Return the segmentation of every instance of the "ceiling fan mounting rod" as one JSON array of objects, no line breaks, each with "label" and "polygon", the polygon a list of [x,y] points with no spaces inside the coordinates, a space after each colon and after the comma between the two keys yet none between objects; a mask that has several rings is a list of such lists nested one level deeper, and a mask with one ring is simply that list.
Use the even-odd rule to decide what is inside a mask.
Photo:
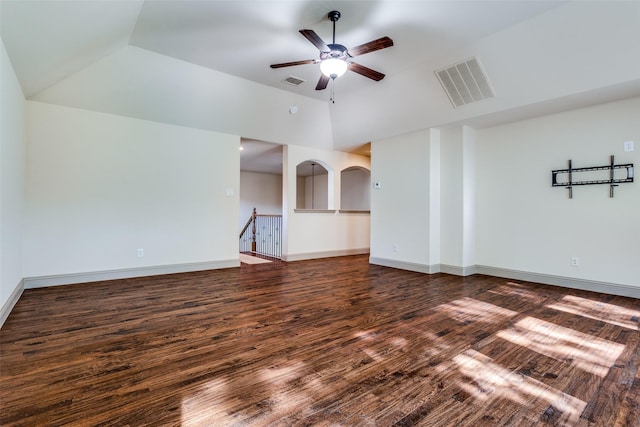
[{"label": "ceiling fan mounting rod", "polygon": [[332,11],[328,13],[328,17],[333,23],[333,39],[332,44],[335,44],[335,23],[340,19],[341,15],[339,11]]}]

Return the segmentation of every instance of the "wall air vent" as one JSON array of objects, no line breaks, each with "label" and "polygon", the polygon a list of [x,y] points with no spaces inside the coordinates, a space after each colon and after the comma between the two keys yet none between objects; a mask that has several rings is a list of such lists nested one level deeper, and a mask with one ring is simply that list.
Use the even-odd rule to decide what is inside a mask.
[{"label": "wall air vent", "polygon": [[290,85],[297,86],[298,86],[306,80],[304,80],[294,76],[290,76],[283,80],[282,81],[282,82]]},{"label": "wall air vent", "polygon": [[485,99],[494,97],[495,93],[478,58],[474,57],[435,71],[437,77],[448,96],[454,107],[458,107]]}]

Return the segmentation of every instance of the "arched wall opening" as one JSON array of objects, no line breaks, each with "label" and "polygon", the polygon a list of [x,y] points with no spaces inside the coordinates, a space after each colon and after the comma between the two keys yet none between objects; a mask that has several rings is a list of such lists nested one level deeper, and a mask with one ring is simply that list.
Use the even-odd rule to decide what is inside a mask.
[{"label": "arched wall opening", "polygon": [[371,171],[365,168],[358,166],[353,166],[341,170],[340,191],[340,210],[370,211],[371,179]]},{"label": "arched wall opening", "polygon": [[329,198],[332,194],[333,177],[331,169],[321,161],[313,160],[307,160],[296,165],[296,209],[321,210],[325,210],[330,208]]}]

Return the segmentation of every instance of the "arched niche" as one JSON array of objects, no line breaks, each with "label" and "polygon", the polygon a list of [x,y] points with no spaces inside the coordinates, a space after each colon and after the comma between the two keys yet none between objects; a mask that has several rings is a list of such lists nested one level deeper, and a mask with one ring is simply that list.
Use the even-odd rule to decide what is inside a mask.
[{"label": "arched niche", "polygon": [[357,166],[352,166],[341,171],[341,178],[340,183],[341,191],[340,210],[369,211],[370,207],[371,171],[363,167]]},{"label": "arched niche", "polygon": [[329,209],[329,196],[332,192],[331,177],[331,173],[327,166],[320,161],[312,160],[308,160],[300,163],[296,167],[296,209],[325,210]]}]

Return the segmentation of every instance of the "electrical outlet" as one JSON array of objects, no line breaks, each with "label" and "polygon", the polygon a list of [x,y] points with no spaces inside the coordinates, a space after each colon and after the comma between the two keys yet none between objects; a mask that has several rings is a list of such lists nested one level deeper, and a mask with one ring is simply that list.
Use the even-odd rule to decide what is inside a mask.
[{"label": "electrical outlet", "polygon": [[393,252],[396,253],[400,250],[399,249],[398,244],[393,244]]},{"label": "electrical outlet", "polygon": [[580,258],[576,256],[572,256],[574,257],[571,257],[571,265],[574,267],[579,267],[580,265]]},{"label": "electrical outlet", "polygon": [[138,249],[137,250],[137,257],[144,257],[144,249],[140,248]]}]

